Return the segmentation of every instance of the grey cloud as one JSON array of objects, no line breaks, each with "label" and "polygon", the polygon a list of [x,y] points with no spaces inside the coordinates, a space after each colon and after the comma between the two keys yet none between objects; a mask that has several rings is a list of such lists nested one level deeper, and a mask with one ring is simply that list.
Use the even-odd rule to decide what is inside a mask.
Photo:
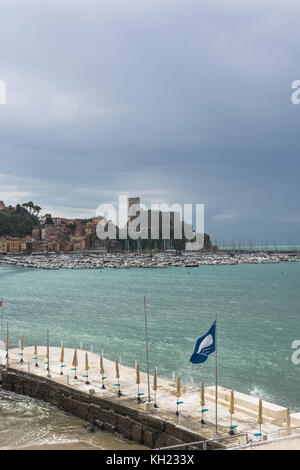
[{"label": "grey cloud", "polygon": [[[297,213],[298,198],[300,106],[291,105],[291,82],[299,78],[299,4],[295,1],[212,0],[206,3],[193,0],[137,0],[71,1],[45,0],[9,1],[1,2],[0,59],[0,79],[7,83],[7,105],[0,107],[0,146],[1,172],[18,181],[19,192],[34,192],[36,200],[48,207],[79,208],[89,211],[102,202],[114,199],[123,191],[169,202],[205,202],[207,227],[215,237],[247,236],[286,239],[297,236],[289,220],[280,223],[286,212]],[[218,214],[225,214],[233,208],[244,215],[242,227],[240,219],[215,224],[210,220]],[[4,182],[0,190],[8,197]]]}]

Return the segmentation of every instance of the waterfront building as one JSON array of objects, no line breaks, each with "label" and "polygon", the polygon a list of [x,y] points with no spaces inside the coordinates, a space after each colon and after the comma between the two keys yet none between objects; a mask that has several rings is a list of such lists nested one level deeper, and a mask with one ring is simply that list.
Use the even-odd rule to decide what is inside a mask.
[{"label": "waterfront building", "polygon": [[76,252],[81,252],[90,248],[90,239],[86,237],[77,237],[73,236],[71,237],[70,238],[70,242],[73,246],[73,251]]},{"label": "waterfront building", "polygon": [[37,240],[40,240],[41,236],[41,230],[38,228],[34,228],[32,231],[32,237]]},{"label": "waterfront building", "polygon": [[95,235],[96,233],[97,228],[97,224],[95,223],[89,222],[85,225],[84,232],[84,233],[86,236]]},{"label": "waterfront building", "polygon": [[6,253],[7,251],[7,242],[6,238],[0,238],[0,253]]},{"label": "waterfront building", "polygon": [[48,251],[57,253],[60,252],[60,244],[58,240],[54,239],[52,240],[48,240],[48,241],[47,245]]}]

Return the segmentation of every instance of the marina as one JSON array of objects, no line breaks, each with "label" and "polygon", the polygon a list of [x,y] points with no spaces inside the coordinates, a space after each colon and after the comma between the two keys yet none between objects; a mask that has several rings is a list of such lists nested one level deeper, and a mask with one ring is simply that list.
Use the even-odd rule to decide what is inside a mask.
[{"label": "marina", "polygon": [[265,252],[243,253],[230,253],[226,252],[214,253],[199,253],[197,254],[192,252],[180,254],[175,253],[141,254],[134,253],[116,254],[109,253],[93,254],[86,253],[84,254],[55,254],[23,256],[9,255],[3,255],[0,259],[0,265],[45,269],[96,269],[113,268],[118,269],[141,268],[166,268],[171,266],[191,268],[201,266],[223,266],[243,264],[261,264],[287,262],[300,262],[300,253],[296,252],[292,253],[271,253]]}]

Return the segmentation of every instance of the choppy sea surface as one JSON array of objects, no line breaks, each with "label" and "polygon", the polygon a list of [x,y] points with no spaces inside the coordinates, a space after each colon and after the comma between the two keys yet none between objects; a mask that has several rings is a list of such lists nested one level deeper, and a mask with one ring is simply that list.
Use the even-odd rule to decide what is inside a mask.
[{"label": "choppy sea surface", "polygon": [[50,330],[50,343],[59,347],[62,338],[66,347],[78,348],[82,340],[84,348],[100,352],[110,359],[122,358],[122,363],[134,367],[135,360],[139,360],[141,368],[145,370],[145,346],[143,296],[147,299],[150,357],[150,368],[158,367],[159,376],[171,377],[173,371],[182,377],[183,382],[197,385],[201,382],[211,384],[214,380],[214,355],[210,356],[205,364],[196,366],[188,362],[197,338],[206,332],[214,320],[214,314],[218,311],[218,337],[219,381],[220,385],[255,395],[284,406],[290,407],[292,411],[300,411],[300,365],[293,365],[291,358],[293,341],[300,340],[300,263],[221,266],[200,266],[196,268],[172,267],[164,269],[44,270],[0,266],[0,295],[3,299],[4,326],[9,321],[11,346],[17,346],[20,336],[25,335],[25,345],[32,345],[35,338],[41,344],[46,344],[46,329]]},{"label": "choppy sea surface", "polygon": [[86,431],[84,427],[85,423],[80,419],[63,412],[55,407],[42,401],[7,392],[0,391],[0,450],[7,450],[17,449],[38,450],[49,449],[62,450],[101,450],[105,449],[120,450],[136,449],[141,447],[103,431],[98,431],[91,433]]}]

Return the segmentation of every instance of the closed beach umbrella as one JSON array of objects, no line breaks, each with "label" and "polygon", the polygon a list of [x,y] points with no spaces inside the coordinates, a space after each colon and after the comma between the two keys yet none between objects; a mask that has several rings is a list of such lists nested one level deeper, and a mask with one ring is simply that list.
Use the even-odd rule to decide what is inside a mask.
[{"label": "closed beach umbrella", "polygon": [[116,360],[115,363],[116,374],[116,378],[119,379],[120,377],[119,371],[119,367],[118,360]]},{"label": "closed beach umbrella", "polygon": [[85,384],[89,384],[88,377],[89,364],[88,363],[88,353],[86,353],[85,356],[85,367],[86,375],[85,373],[86,379],[86,380]]},{"label": "closed beach umbrella", "polygon": [[259,399],[258,414],[258,416],[257,421],[259,425],[263,424],[263,420],[262,407],[262,399]]},{"label": "closed beach umbrella", "polygon": [[205,424],[204,417],[204,408],[203,408],[205,405],[205,392],[204,383],[201,383],[200,399],[201,409],[201,424]]},{"label": "closed beach umbrella", "polygon": [[47,350],[46,354],[47,362],[47,370],[48,372],[47,377],[50,377],[50,348],[49,343],[50,345],[49,340],[49,330],[47,330],[47,347],[46,352]]},{"label": "closed beach umbrella", "polygon": [[34,342],[34,353],[35,367],[38,367],[37,357],[38,351],[37,353],[37,348],[38,344],[36,339]]},{"label": "closed beach umbrella", "polygon": [[102,376],[102,389],[105,389],[106,388],[104,384],[104,374],[105,372],[103,362],[103,355],[101,355],[100,358],[100,372]]},{"label": "closed beach umbrella", "polygon": [[117,383],[115,384],[118,388],[118,393],[117,391],[118,397],[122,396],[122,394],[120,390],[120,376],[118,360],[116,360],[115,363],[116,375]]},{"label": "closed beach umbrella", "polygon": [[24,362],[23,358],[24,342],[24,336],[22,336],[21,339],[20,344],[20,348],[21,352],[20,354],[21,358],[20,359],[20,363],[23,363]]},{"label": "closed beach umbrella", "polygon": [[49,344],[47,344],[46,354],[47,364],[47,369],[49,372]]},{"label": "closed beach umbrella", "polygon": [[261,438],[261,426],[263,423],[263,416],[262,403],[262,399],[259,399],[258,412],[258,416],[257,421],[260,427],[260,431],[259,432]]},{"label": "closed beach umbrella", "polygon": [[153,387],[152,387],[154,391],[154,402],[153,406],[154,408],[158,408],[158,406],[156,402],[157,383],[157,369],[155,368],[153,380]]},{"label": "closed beach umbrella", "polygon": [[137,362],[136,369],[136,384],[138,384],[139,386],[140,382],[140,372],[139,365]]},{"label": "closed beach umbrella", "polygon": [[6,342],[6,365],[8,368],[9,364],[9,344],[10,346],[9,333],[8,325],[7,323],[7,327]]},{"label": "closed beach umbrella", "polygon": [[232,416],[235,412],[234,407],[234,392],[235,391],[231,390],[230,399],[229,412],[231,416],[231,422],[229,434],[233,435],[234,433],[234,428],[232,424]]},{"label": "closed beach umbrella", "polygon": [[180,376],[178,376],[177,381],[176,397],[179,398],[181,395],[181,385]]},{"label": "closed beach umbrella", "polygon": [[153,383],[153,390],[156,391],[157,391],[157,370],[156,368],[154,372]]},{"label": "closed beach umbrella", "polygon": [[231,390],[230,401],[230,406],[229,411],[232,416],[235,412],[234,407],[234,392],[235,391]]},{"label": "closed beach umbrella", "polygon": [[101,354],[100,359],[100,372],[103,376],[105,372],[103,362],[103,357]]},{"label": "closed beach umbrella", "polygon": [[63,363],[64,361],[64,345],[61,349],[61,351],[60,362]]},{"label": "closed beach umbrella", "polygon": [[61,370],[60,374],[63,375],[63,371],[62,368],[63,370],[64,356],[64,346],[62,346],[61,351],[60,361],[61,365]]},{"label": "closed beach umbrella", "polygon": [[176,415],[179,415],[178,407],[179,403],[179,399],[181,395],[181,385],[180,376],[178,376],[177,380],[176,395],[177,398],[176,402],[177,408]]},{"label": "closed beach umbrella", "polygon": [[136,367],[136,376],[137,392],[137,401],[140,402],[142,401],[140,395],[139,391],[140,379],[140,372],[139,365],[137,362]]},{"label": "closed beach umbrella", "polygon": [[287,410],[286,422],[287,428],[287,433],[285,434],[290,435],[291,433],[291,425],[290,414],[290,410],[288,407]]},{"label": "closed beach umbrella", "polygon": [[201,407],[205,406],[205,392],[204,383],[202,383],[201,386],[200,401]]},{"label": "closed beach umbrella", "polygon": [[77,368],[78,366],[77,350],[75,350],[74,353],[73,359],[72,366]]},{"label": "closed beach umbrella", "polygon": [[74,379],[78,379],[77,378],[76,372],[78,365],[77,350],[75,349],[73,358],[72,365],[75,371],[75,374]]}]

